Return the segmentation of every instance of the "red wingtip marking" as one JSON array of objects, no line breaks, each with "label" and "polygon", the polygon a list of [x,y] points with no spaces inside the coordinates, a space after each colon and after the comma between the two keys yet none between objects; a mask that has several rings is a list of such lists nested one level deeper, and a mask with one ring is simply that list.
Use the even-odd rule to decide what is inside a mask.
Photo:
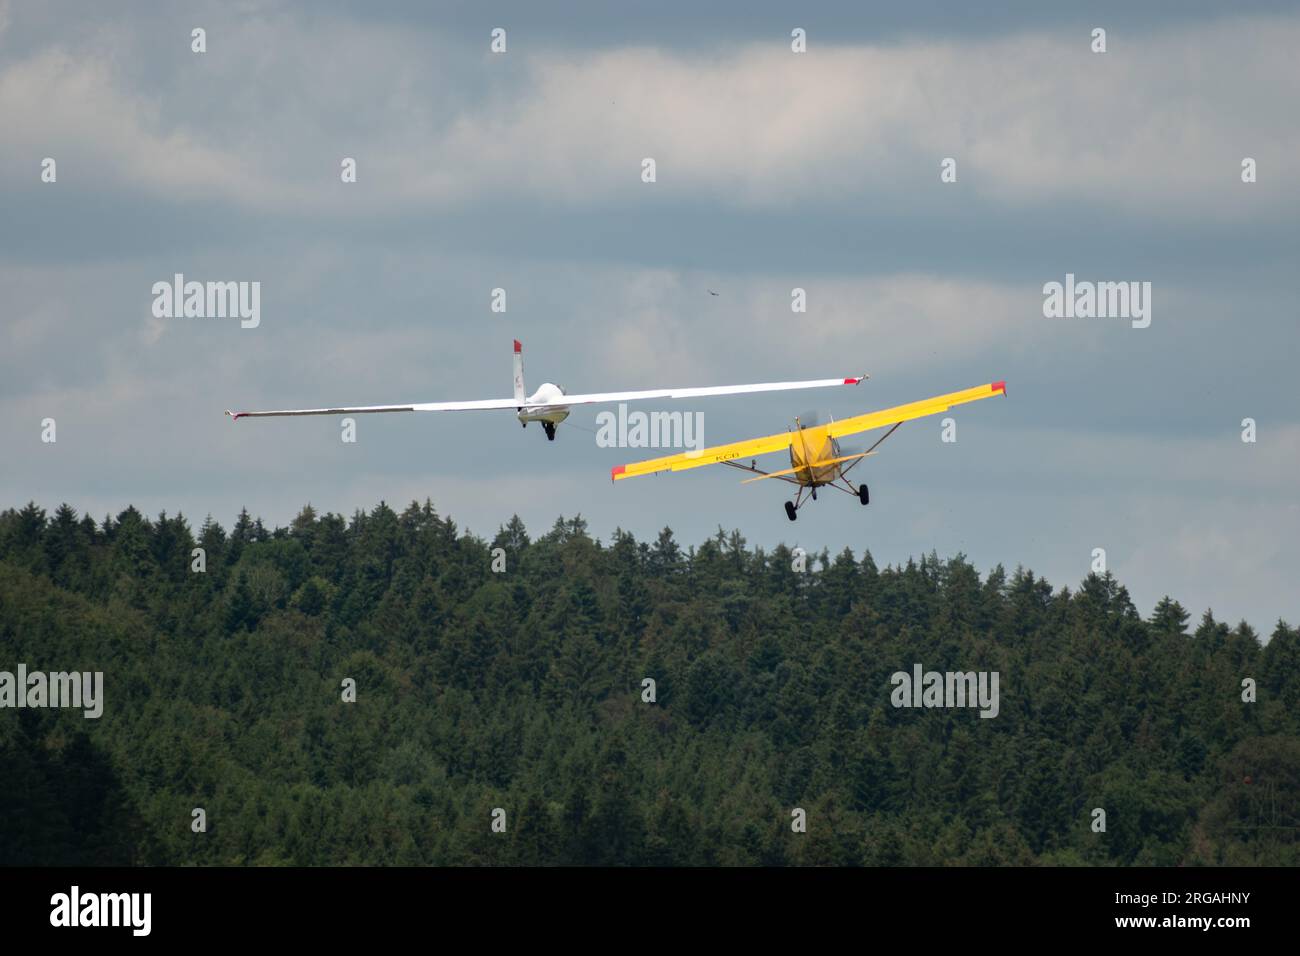
[{"label": "red wingtip marking", "polygon": [[1005,381],[999,381],[992,384],[992,391],[1006,393],[1006,385]]},{"label": "red wingtip marking", "polygon": [[861,379],[856,377],[848,377],[850,378],[845,378],[843,384],[856,384],[860,383]]},{"label": "red wingtip marking", "polygon": [[516,339],[513,343],[513,349],[515,353],[521,353],[522,347],[520,341]]},{"label": "red wingtip marking", "polygon": [[611,481],[615,480],[617,476],[624,473],[626,469],[626,465],[616,465],[611,470]]}]

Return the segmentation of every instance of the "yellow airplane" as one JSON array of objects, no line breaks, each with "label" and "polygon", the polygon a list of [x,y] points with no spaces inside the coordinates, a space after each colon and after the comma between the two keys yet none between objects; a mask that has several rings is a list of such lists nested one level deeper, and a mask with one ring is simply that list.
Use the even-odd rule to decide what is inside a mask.
[{"label": "yellow airplane", "polygon": [[[859,461],[868,456],[904,422],[943,412],[955,406],[1006,393],[1004,380],[818,426],[805,426],[796,418],[795,429],[782,433],[613,467],[610,479],[615,480],[667,471],[679,471],[716,463],[754,473],[757,477],[745,479],[742,484],[773,477],[799,486],[795,501],[785,503],[786,514],[791,521],[796,520],[798,508],[805,502],[804,491],[808,488],[812,500],[816,500],[818,488],[827,485],[858,497],[862,505],[869,504],[869,493],[865,482],[855,489],[845,476]],[[866,451],[854,454],[842,455],[837,438],[886,427],[890,429]],[[754,456],[788,450],[792,468],[766,473],[757,468]],[[748,465],[738,462],[744,458],[752,458]]]}]

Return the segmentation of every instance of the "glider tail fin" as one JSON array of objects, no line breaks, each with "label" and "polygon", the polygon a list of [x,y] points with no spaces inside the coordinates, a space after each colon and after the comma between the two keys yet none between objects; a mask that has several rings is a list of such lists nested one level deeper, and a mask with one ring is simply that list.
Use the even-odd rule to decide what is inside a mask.
[{"label": "glider tail fin", "polygon": [[514,396],[520,407],[525,403],[526,395],[523,373],[522,346],[518,340],[514,340],[513,363],[513,382]]}]

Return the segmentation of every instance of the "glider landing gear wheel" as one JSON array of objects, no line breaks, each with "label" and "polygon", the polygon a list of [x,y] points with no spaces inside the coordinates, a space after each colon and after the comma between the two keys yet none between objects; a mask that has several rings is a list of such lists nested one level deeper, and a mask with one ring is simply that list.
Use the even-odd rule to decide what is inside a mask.
[{"label": "glider landing gear wheel", "polygon": [[859,485],[858,496],[862,505],[865,505],[869,504],[869,493],[867,484],[863,483]]},{"label": "glider landing gear wheel", "polygon": [[554,423],[548,422],[543,422],[542,425],[548,440],[553,441],[555,440],[556,432],[556,427]]},{"label": "glider landing gear wheel", "polygon": [[785,509],[787,516],[790,521],[795,521],[797,517],[797,513],[794,504],[788,501],[785,504]]}]

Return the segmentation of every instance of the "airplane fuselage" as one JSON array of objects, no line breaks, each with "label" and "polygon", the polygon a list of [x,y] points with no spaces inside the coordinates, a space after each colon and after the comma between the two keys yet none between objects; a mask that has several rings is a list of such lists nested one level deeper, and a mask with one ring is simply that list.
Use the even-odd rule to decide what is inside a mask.
[{"label": "airplane fuselage", "polygon": [[809,463],[838,458],[841,454],[837,440],[828,436],[826,426],[802,428],[790,446],[791,467],[799,469],[793,476],[804,487],[818,487],[832,482],[840,476],[842,464],[837,462],[832,464],[809,468]]}]

